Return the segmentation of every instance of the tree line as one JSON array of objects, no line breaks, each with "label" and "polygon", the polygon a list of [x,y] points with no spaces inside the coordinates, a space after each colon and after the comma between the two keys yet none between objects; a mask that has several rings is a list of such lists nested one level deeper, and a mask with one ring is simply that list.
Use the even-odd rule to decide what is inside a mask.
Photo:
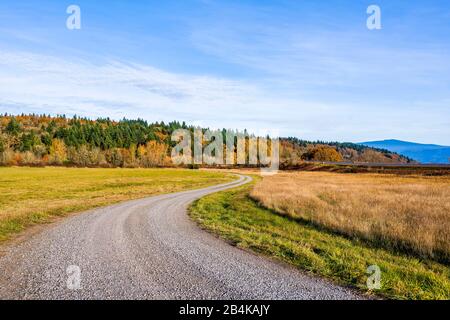
[{"label": "tree line", "polygon": [[[61,115],[56,116],[31,114],[13,115],[0,115],[0,165],[58,165],[104,167],[163,167],[172,165],[170,157],[171,148],[176,144],[171,139],[172,133],[178,129],[187,129],[193,131],[197,127],[189,126],[184,122],[174,121],[168,123],[160,122],[149,123],[142,119],[133,120],[125,119],[114,121],[108,118],[101,118],[94,120],[75,116],[71,118]],[[290,137],[280,139],[280,160],[282,165],[306,160],[321,161],[406,162],[411,160],[388,151],[375,149],[349,143],[325,142],[320,141],[312,142]],[[224,137],[229,130],[222,129]],[[240,133],[234,129],[235,134]],[[208,128],[202,128],[205,132]],[[242,134],[248,134],[246,130]]]}]

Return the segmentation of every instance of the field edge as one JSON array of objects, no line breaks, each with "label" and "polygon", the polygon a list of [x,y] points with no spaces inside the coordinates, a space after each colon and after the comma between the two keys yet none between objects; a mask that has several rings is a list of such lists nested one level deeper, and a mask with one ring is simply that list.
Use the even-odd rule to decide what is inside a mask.
[{"label": "field edge", "polygon": [[[202,184],[180,188],[175,191],[159,192],[158,191],[136,196],[126,194],[122,199],[105,199],[100,203],[95,203],[91,204],[84,201],[90,199],[76,199],[80,202],[74,205],[60,207],[46,211],[37,209],[32,213],[28,215],[20,215],[15,217],[0,219],[0,249],[4,246],[8,245],[16,240],[21,241],[27,238],[27,234],[33,234],[48,225],[56,223],[62,219],[72,216],[82,214],[89,211],[118,204],[119,203],[141,199],[159,195],[192,190],[196,190],[212,186],[235,181],[236,177],[234,174],[226,172],[213,172],[223,179],[214,183],[214,181]],[[49,167],[42,168],[28,167],[2,167],[2,169],[23,169],[36,170],[43,169],[50,170],[54,169],[63,170],[113,170],[117,172],[125,170],[131,172],[134,170],[141,170],[149,172],[153,171],[194,172],[193,170],[185,169],[168,169],[164,168],[160,169],[151,168],[147,169],[128,169],[116,168],[112,169],[96,168],[79,168]],[[205,175],[210,174],[206,171],[200,170],[196,170],[196,172],[203,172]]]},{"label": "field edge", "polygon": [[[398,255],[381,248],[372,247],[361,241],[348,239],[342,236],[331,233],[311,225],[290,219],[262,206],[249,196],[250,190],[259,178],[255,177],[249,184],[200,198],[191,204],[188,211],[190,217],[200,228],[217,236],[231,245],[262,255],[293,266],[301,271],[330,280],[338,285],[355,289],[364,294],[374,298],[426,300],[433,299],[450,299],[450,270],[445,266],[434,261],[420,259],[402,254]],[[381,290],[367,290],[367,266],[380,265],[383,277]],[[286,232],[299,231],[306,239],[297,238],[289,239]],[[360,262],[364,262],[361,266],[356,266]]]}]

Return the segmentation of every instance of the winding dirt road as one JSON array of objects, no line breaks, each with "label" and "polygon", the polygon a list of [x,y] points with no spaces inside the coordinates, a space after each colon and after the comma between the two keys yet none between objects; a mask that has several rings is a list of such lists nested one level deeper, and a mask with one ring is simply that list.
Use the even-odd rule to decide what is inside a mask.
[{"label": "winding dirt road", "polygon": [[47,227],[42,231],[17,244],[9,245],[0,259],[0,299],[6,299],[357,299],[361,297],[352,291],[300,272],[290,267],[233,247],[197,227],[187,216],[186,209],[191,202],[205,195],[247,183],[250,178],[241,176],[238,181],[204,189],[157,196],[123,203],[91,211],[64,219]]}]

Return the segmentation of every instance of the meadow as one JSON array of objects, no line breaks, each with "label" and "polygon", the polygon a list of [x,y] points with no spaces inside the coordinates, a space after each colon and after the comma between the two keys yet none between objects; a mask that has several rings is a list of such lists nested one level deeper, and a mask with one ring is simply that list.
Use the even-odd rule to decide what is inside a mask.
[{"label": "meadow", "polygon": [[[417,175],[345,174],[322,172],[282,172],[277,175],[261,178],[256,176],[253,184],[207,196],[197,201],[190,207],[190,215],[200,225],[237,246],[258,252],[291,264],[302,270],[329,278],[336,282],[389,298],[402,299],[450,299],[450,269],[447,262],[449,240],[449,176],[430,177]],[[123,201],[160,194],[200,188],[233,180],[234,176],[224,172],[208,170],[158,169],[117,169],[0,167],[0,241],[4,241],[33,225],[51,222],[62,216]],[[382,288],[372,292],[366,288],[367,268],[370,264],[380,266],[382,273]],[[255,174],[254,170],[240,173]]]},{"label": "meadow", "polygon": [[[339,284],[356,288],[370,295],[393,299],[450,299],[450,268],[446,265],[433,260],[396,252],[369,243],[360,239],[344,236],[313,224],[305,220],[293,218],[262,206],[248,195],[255,185],[253,184],[207,196],[195,202],[190,208],[190,216],[203,228],[219,236],[233,245],[246,250],[251,250],[292,265],[302,271],[328,278]],[[368,277],[367,268],[374,265],[381,269],[381,288],[370,290],[367,285]],[[271,192],[277,193],[280,191],[272,187]],[[265,182],[256,177],[257,184]]]},{"label": "meadow", "polygon": [[365,240],[374,245],[394,251],[410,254],[422,258],[429,258],[448,264],[450,260],[450,176],[438,176],[434,177],[415,175],[407,175],[403,176],[374,174],[342,174],[323,172],[285,172],[266,178],[256,184],[250,196],[264,206],[290,218],[301,220],[351,238]]},{"label": "meadow", "polygon": [[0,167],[0,241],[3,241],[32,225],[51,221],[56,217],[93,208],[133,199],[160,194],[200,188],[233,180],[235,178],[228,174],[209,171],[197,170],[167,169],[105,169],[49,167],[44,168],[16,167]]}]

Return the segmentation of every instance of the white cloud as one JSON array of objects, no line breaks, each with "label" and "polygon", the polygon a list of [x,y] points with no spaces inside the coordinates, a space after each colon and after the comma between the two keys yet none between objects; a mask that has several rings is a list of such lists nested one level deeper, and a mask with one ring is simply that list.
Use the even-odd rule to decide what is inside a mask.
[{"label": "white cloud", "polygon": [[[386,113],[386,108],[373,108],[373,106],[358,106],[307,102],[299,99],[290,99],[275,95],[260,84],[208,76],[197,76],[171,73],[146,65],[116,61],[104,61],[100,63],[93,63],[82,60],[70,60],[44,55],[0,50],[0,112],[18,113],[29,112],[90,116],[88,117],[136,118],[140,117],[152,121],[162,121],[179,120],[214,128],[245,128],[257,133],[260,129],[278,130],[281,135],[296,135],[306,139],[351,140],[358,141],[392,137],[405,138],[408,132],[403,124],[421,119],[420,108],[406,114],[400,109],[393,109]],[[426,116],[427,125],[417,127],[415,134],[425,136],[430,122],[436,130],[436,135],[448,131],[448,123],[444,123],[440,115],[430,110]]]},{"label": "white cloud", "polygon": [[263,72],[267,78],[272,77],[299,86],[314,88],[341,86],[356,88],[365,88],[371,86],[433,86],[444,80],[450,80],[450,49],[441,44],[425,43],[419,45],[398,40],[390,36],[363,31],[343,30],[336,31],[302,28],[295,25],[285,25],[281,27],[266,26],[262,22],[243,24],[225,25],[213,23],[207,27],[202,26],[193,30],[191,37],[192,44],[204,52],[218,57],[223,60]]},{"label": "white cloud", "polygon": [[69,60],[50,56],[20,52],[0,51],[0,108],[10,112],[36,112],[58,114],[75,114],[92,117],[109,116],[115,118],[134,118],[139,117],[151,120],[170,120],[203,121],[205,125],[229,126],[268,127],[273,120],[280,119],[279,106],[288,107],[294,103],[290,101],[283,102],[273,99],[260,88],[247,82],[208,76],[195,76],[171,73],[146,65],[116,61],[105,61],[95,64],[82,60]]}]

